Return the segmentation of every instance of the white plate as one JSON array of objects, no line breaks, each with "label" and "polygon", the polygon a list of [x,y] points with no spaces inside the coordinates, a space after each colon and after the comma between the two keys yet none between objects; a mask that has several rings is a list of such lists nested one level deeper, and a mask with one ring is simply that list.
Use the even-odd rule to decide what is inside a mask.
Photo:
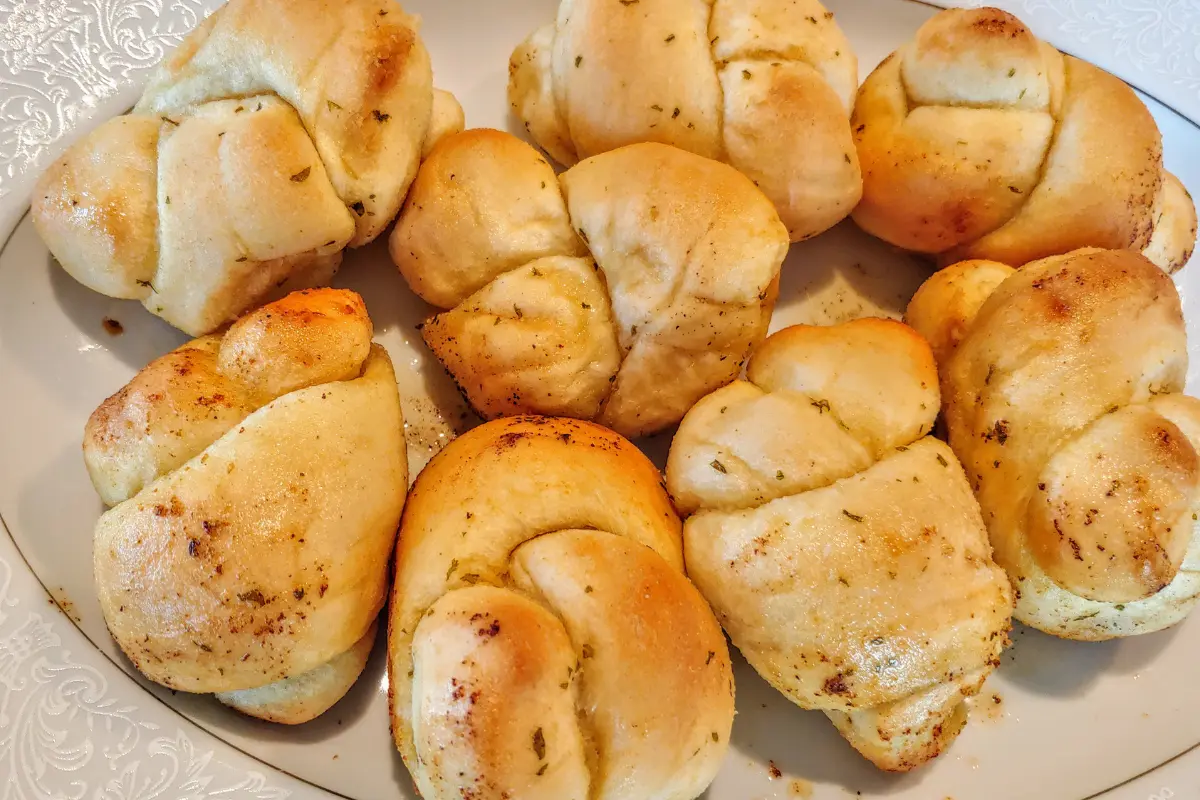
[{"label": "white plate", "polygon": [[[318,721],[296,729],[257,723],[201,697],[179,696],[136,678],[107,635],[91,585],[91,529],[101,509],[78,454],[81,429],[90,411],[145,363],[180,343],[183,337],[133,303],[109,300],[82,288],[56,267],[23,214],[36,171],[83,131],[132,103],[149,67],[217,0],[15,0],[0,2],[0,132],[0,321],[0,516],[10,537],[0,532],[0,798],[328,798],[319,786],[354,799],[416,797],[387,731],[384,669],[378,652],[354,692]],[[1200,619],[1161,634],[1098,645],[1061,641],[1021,628],[956,745],[930,766],[906,777],[885,776],[852,752],[822,715],[797,710],[740,663],[733,751],[708,796],[712,800],[863,796],[914,798],[1079,800],[1127,782],[1105,797],[1137,799],[1200,796],[1200,749],[1132,782],[1200,742],[1200,688],[1192,678],[1200,647]],[[1195,0],[1002,1],[1058,46],[1092,59],[1200,121],[1200,2]],[[508,53],[530,30],[552,17],[558,0],[408,0],[406,7],[421,14],[439,85],[458,94],[472,126],[509,127],[504,91]],[[844,224],[814,241],[792,248],[773,328],[801,321],[829,322],[870,313],[896,314],[929,269]],[[337,282],[363,292],[380,336],[397,363],[408,421],[413,472],[466,420],[458,396],[413,329],[429,309],[412,297],[379,243],[349,257]],[[859,55],[862,76],[935,10],[906,0],[829,0]],[[1200,196],[1200,131],[1180,115],[1151,102],[1166,142],[1167,166]],[[1200,261],[1179,275],[1192,343],[1191,390],[1200,388]],[[126,333],[116,337],[104,333],[103,319],[119,319]],[[661,456],[666,436],[645,446]],[[771,780],[770,760],[784,773]]]}]

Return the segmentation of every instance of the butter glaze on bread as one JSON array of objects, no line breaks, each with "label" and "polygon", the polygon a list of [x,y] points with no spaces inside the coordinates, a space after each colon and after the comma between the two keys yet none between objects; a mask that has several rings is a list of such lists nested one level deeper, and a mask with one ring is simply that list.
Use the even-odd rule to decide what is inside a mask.
[{"label": "butter glaze on bread", "polygon": [[344,247],[365,245],[381,233],[399,210],[423,151],[434,138],[462,128],[462,112],[451,95],[433,90],[429,58],[416,32],[417,21],[391,0],[232,0],[197,27],[158,69],[131,115],[106,122],[70,149],[39,180],[32,203],[32,220],[53,254],[71,276],[93,290],[115,297],[140,300],[150,311],[195,337],[211,333],[250,309],[297,289],[327,285],[338,267]]},{"label": "butter glaze on bread", "polygon": [[403,424],[394,373],[385,350],[371,344],[371,324],[361,300],[354,292],[330,289],[296,293],[239,320],[227,333],[194,341],[153,362],[91,415],[84,433],[84,458],[99,493],[112,508],[99,519],[94,534],[94,570],[101,608],[111,634],[134,665],[151,680],[176,690],[212,694],[247,713],[280,722],[300,723],[323,712],[349,689],[365,664],[376,616],[383,605],[390,555],[407,485]]},{"label": "butter glaze on bread", "polygon": [[769,201],[745,177],[727,165],[661,144],[632,145],[588,159],[557,177],[539,152],[507,133],[473,129],[443,140],[423,163],[389,241],[391,255],[410,286],[420,297],[445,310],[423,324],[422,338],[450,372],[474,409],[486,418],[531,412],[593,419],[629,437],[652,433],[678,421],[697,398],[735,378],[750,348],[765,336],[787,243],[786,233]]}]

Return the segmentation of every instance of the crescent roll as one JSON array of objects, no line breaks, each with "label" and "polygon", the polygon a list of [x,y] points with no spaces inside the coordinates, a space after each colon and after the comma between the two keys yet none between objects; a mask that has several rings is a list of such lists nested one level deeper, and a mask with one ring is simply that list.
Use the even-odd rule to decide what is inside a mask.
[{"label": "crescent roll", "polygon": [[687,569],[736,646],[763,678],[801,708],[823,710],[853,747],[881,769],[907,772],[948,748],[967,720],[964,698],[977,692],[1006,647],[1013,599],[1008,580],[993,561],[981,515],[962,468],[949,447],[929,436],[939,405],[937,374],[928,344],[910,328],[890,320],[864,319],[830,327],[791,326],[769,337],[750,358],[746,377],[705,397],[683,419],[668,456],[667,486],[686,517],[684,535]]},{"label": "crescent roll", "polygon": [[371,344],[372,326],[360,297],[350,291],[326,289],[295,293],[240,319],[226,333],[197,339],[151,363],[91,415],[85,430],[83,454],[94,485],[111,509],[101,516],[94,533],[94,571],[100,603],[109,631],[131,662],[149,679],[175,690],[210,694],[247,714],[282,723],[302,723],[324,712],[347,692],[364,668],[387,587],[388,563],[405,496],[407,469],[401,412],[394,372],[385,350]]},{"label": "crescent roll", "polygon": [[987,522],[997,561],[1008,573],[1016,589],[1015,618],[1045,632],[1070,639],[1101,640],[1156,631],[1182,620],[1200,595],[1200,401],[1183,394],[1189,354],[1179,296],[1171,279],[1142,255],[1130,251],[1085,249],[1027,264],[1019,270],[984,261],[960,262],[933,275],[915,295],[907,311],[909,322],[939,344],[945,417],[950,443],[963,462]]}]

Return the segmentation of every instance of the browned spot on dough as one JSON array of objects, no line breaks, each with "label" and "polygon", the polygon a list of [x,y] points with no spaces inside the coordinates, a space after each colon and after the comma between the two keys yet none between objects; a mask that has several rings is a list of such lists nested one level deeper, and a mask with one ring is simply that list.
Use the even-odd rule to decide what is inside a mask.
[{"label": "browned spot on dough", "polygon": [[992,36],[1000,38],[1015,38],[1026,33],[1026,29],[1017,18],[997,9],[983,9],[979,18],[971,25],[975,30],[987,36]]},{"label": "browned spot on dough", "polygon": [[845,694],[849,692],[849,688],[846,684],[842,672],[826,680],[823,687],[823,691],[827,694]]},{"label": "browned spot on dough", "polygon": [[184,512],[184,507],[177,497],[172,496],[167,504],[156,504],[153,508],[154,514],[159,517],[174,517],[181,516]]}]

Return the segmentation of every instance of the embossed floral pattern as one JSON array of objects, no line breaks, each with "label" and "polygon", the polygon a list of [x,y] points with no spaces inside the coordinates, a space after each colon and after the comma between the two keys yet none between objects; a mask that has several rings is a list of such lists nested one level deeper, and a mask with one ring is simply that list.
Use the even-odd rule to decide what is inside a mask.
[{"label": "embossed floral pattern", "polygon": [[1182,80],[1188,86],[1200,89],[1200,56],[1194,48],[1200,38],[1200,12],[1194,0],[1092,0],[1086,2],[1057,0],[1027,0],[1020,4],[1026,13],[1053,24],[1058,30],[1082,42],[1102,42],[1116,60],[1130,62],[1141,68]]},{"label": "embossed floral pattern", "polygon": [[10,191],[15,178],[46,159],[46,151],[90,110],[140,73],[153,67],[172,46],[219,4],[216,0],[0,0],[0,198]]},{"label": "embossed floral pattern", "polygon": [[[13,588],[13,567],[0,552],[0,799],[7,800],[210,800],[217,797],[251,800],[286,800],[290,791],[271,785],[263,774],[233,768],[219,761],[211,750],[199,751],[181,729],[168,734],[131,703],[118,699],[119,692],[112,692],[102,671],[72,658],[55,626],[66,624],[61,617],[47,619],[29,607],[28,593]],[[7,551],[12,545],[5,540],[0,548]]]}]

